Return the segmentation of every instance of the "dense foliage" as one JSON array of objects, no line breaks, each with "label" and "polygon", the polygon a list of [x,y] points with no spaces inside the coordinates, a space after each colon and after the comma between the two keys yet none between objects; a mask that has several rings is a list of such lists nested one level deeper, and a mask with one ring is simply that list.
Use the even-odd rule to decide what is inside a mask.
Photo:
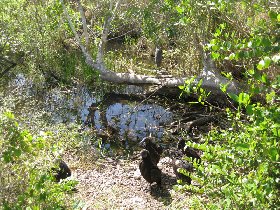
[{"label": "dense foliage", "polygon": [[30,209],[60,209],[72,205],[70,198],[67,194],[67,191],[70,195],[71,191],[75,185],[76,181],[69,181],[61,183],[56,183],[53,177],[51,168],[56,167],[54,160],[59,154],[60,147],[57,146],[52,139],[53,137],[51,133],[31,134],[28,130],[21,128],[20,124],[18,123],[11,112],[1,112],[0,123],[0,152],[1,160],[0,164],[1,190],[0,202],[4,209],[21,209],[25,208]]},{"label": "dense foliage", "polygon": [[[270,3],[256,2],[251,9],[252,2],[243,1],[239,2],[229,1],[221,1],[222,5],[213,2],[208,6],[221,18],[227,18],[215,26],[217,27],[212,32],[212,38],[205,47],[211,52],[213,59],[226,71],[222,73],[229,78],[233,77],[246,81],[248,89],[238,95],[232,94],[227,95],[237,104],[236,110],[226,109],[230,127],[226,129],[219,129],[211,131],[203,140],[202,144],[189,143],[189,145],[203,150],[204,165],[197,166],[197,171],[193,178],[201,185],[197,187],[188,187],[202,195],[208,195],[206,201],[199,196],[190,203],[195,207],[210,209],[277,209],[280,204],[279,195],[279,147],[279,129],[280,125],[279,116],[280,112],[279,105],[279,89],[280,85],[279,68],[279,30],[280,16]],[[197,91],[200,87],[191,87],[191,82],[186,82],[185,92]],[[226,91],[226,84],[221,85],[222,90]],[[241,8],[233,13],[232,8]],[[205,91],[203,96],[199,99],[205,99]],[[242,15],[243,10],[249,13]],[[238,13],[242,13],[240,17],[236,17]],[[234,65],[240,67],[232,69]],[[238,21],[232,21],[235,17]]]},{"label": "dense foliage", "polygon": [[[278,209],[280,204],[279,197],[280,180],[279,159],[280,115],[279,100],[280,79],[279,75],[280,49],[280,24],[279,3],[275,1],[215,0],[211,1],[201,0],[163,0],[137,1],[131,0],[121,4],[112,22],[105,62],[111,70],[128,72],[129,68],[138,73],[152,74],[154,66],[152,57],[155,46],[162,46],[164,51],[163,68],[173,75],[192,75],[199,72],[202,67],[201,61],[203,50],[210,52],[220,72],[230,79],[237,79],[245,85],[244,91],[238,95],[228,95],[236,104],[235,109],[225,109],[229,126],[225,129],[213,130],[197,144],[193,143],[188,144],[204,151],[202,165],[197,165],[193,178],[200,186],[184,186],[185,189],[191,189],[194,194],[189,201],[190,207],[202,209]],[[25,73],[34,80],[42,80],[51,85],[70,84],[77,81],[97,84],[96,72],[87,66],[74,38],[63,12],[61,1],[57,0],[34,1],[22,0],[0,0],[0,81],[2,85],[17,73]],[[19,123],[11,112],[5,112],[2,108],[0,118],[0,201],[6,209],[19,209],[23,208],[40,209],[63,208],[71,206],[73,202],[64,203],[74,182],[54,183],[49,170],[51,165],[48,160],[59,156],[57,144],[65,139],[75,139],[64,143],[66,147],[75,147],[72,143],[79,138],[79,132],[55,125],[49,129],[59,133],[55,138],[51,132],[41,132],[40,126],[28,127],[28,123]],[[83,0],[82,2],[90,34],[90,51],[95,57],[102,32],[104,21],[108,14],[110,1],[93,1]],[[78,33],[85,42],[80,15],[76,1],[65,1],[66,7]],[[192,80],[186,82],[186,90],[190,93]],[[34,118],[34,124],[40,124],[43,119]],[[198,99],[203,103],[204,97]],[[1,106],[7,105],[1,101]],[[226,89],[225,83],[222,90]]]},{"label": "dense foliage", "polygon": [[222,130],[213,130],[206,136],[203,144],[190,143],[187,145],[204,150],[203,156],[204,164],[197,167],[196,173],[193,177],[202,187],[189,187],[199,194],[205,194],[209,197],[206,201],[194,199],[192,205],[210,209],[276,209],[280,206],[279,193],[279,177],[280,173],[279,166],[279,148],[280,124],[279,117],[280,113],[279,104],[274,102],[279,100],[279,95],[275,96],[274,91],[278,91],[280,84],[279,76],[266,94],[266,98],[268,106],[261,105],[260,103],[251,103],[249,94],[242,93],[235,98],[239,105],[238,111],[234,112],[227,109],[228,121],[232,123],[229,128]]}]

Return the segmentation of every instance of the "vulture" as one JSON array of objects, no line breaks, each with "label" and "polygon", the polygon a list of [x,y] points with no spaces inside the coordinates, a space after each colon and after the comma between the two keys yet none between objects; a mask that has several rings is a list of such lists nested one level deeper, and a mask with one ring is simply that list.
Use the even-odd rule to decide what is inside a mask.
[{"label": "vulture", "polygon": [[162,48],[160,47],[156,47],[155,54],[155,62],[157,67],[160,67],[162,62],[163,56],[162,57],[163,53]]},{"label": "vulture", "polygon": [[145,149],[141,151],[142,162],[141,160],[139,167],[141,174],[145,180],[151,184],[155,182],[156,182],[158,186],[161,186],[161,171],[157,166],[157,165],[152,162],[150,154],[148,150]]},{"label": "vulture", "polygon": [[188,176],[179,172],[178,169],[182,168],[183,169],[187,172],[193,172],[193,166],[192,164],[180,159],[173,159],[172,162],[173,169],[174,173],[176,176],[177,180],[182,180],[183,183],[186,183],[191,184],[192,179]]},{"label": "vulture", "polygon": [[199,154],[199,151],[198,150],[191,147],[186,147],[185,140],[181,139],[178,143],[177,146],[178,150],[181,150],[185,156],[193,158],[192,159],[192,160],[196,159],[198,163],[201,162],[201,158]]},{"label": "vulture", "polygon": [[159,145],[155,143],[155,138],[151,137],[144,137],[140,144],[141,145],[147,150],[148,150],[152,161],[155,165],[157,165],[160,159],[160,157],[163,152],[163,148]]},{"label": "vulture", "polygon": [[62,179],[66,179],[66,178],[71,176],[71,171],[67,164],[62,160],[56,160],[56,162],[58,166],[59,167],[53,168],[52,168],[54,179],[55,177],[56,182],[58,182]]}]

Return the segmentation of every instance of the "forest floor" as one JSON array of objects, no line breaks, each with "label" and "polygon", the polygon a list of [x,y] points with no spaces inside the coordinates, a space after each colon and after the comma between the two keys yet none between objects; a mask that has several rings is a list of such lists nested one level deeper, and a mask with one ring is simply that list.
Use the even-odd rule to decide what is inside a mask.
[{"label": "forest floor", "polygon": [[78,180],[77,191],[75,194],[75,198],[81,201],[84,207],[82,208],[87,210],[96,209],[188,209],[187,204],[183,201],[186,201],[188,197],[188,193],[178,192],[173,189],[177,184],[176,179],[171,166],[171,159],[168,157],[163,157],[157,166],[163,171],[162,182],[162,188],[158,187],[156,184],[151,186],[144,179],[141,175],[139,169],[140,156],[138,151],[136,152],[128,158],[117,158],[101,157],[99,151],[92,147],[92,149],[88,149],[81,154],[75,154],[68,152],[64,159],[69,165],[72,171],[72,179]]}]

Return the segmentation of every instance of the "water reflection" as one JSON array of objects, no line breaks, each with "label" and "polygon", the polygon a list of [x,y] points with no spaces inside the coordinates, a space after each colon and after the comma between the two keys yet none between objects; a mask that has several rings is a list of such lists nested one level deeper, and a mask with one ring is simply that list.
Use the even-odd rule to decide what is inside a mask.
[{"label": "water reflection", "polygon": [[[172,120],[173,114],[162,106],[156,104],[156,101],[150,100],[148,101],[138,97],[132,97],[127,93],[137,92],[136,95],[144,91],[140,87],[128,86],[124,89],[125,93],[110,93],[106,94],[102,97],[91,91],[86,86],[79,86],[68,89],[60,87],[49,89],[45,88],[41,93],[40,97],[36,96],[37,92],[33,86],[33,83],[22,75],[18,75],[11,83],[10,87],[13,91],[26,96],[29,95],[33,95],[36,100],[38,100],[38,105],[37,109],[43,110],[50,119],[52,123],[61,123],[76,122],[93,129],[96,133],[104,136],[104,133],[108,133],[111,135],[107,135],[107,143],[116,140],[123,141],[126,145],[130,142],[137,142],[144,137],[150,134],[159,139],[163,136],[164,129],[164,125],[169,124]],[[23,106],[28,106],[25,102]]]},{"label": "water reflection", "polygon": [[131,105],[125,104],[117,103],[108,107],[106,111],[106,117],[109,126],[120,129],[120,136],[123,138],[128,138],[135,141],[149,135],[150,133],[154,136],[161,138],[164,130],[163,125],[171,122],[172,118],[172,113],[167,111],[162,107],[158,105],[154,104],[146,104],[138,106],[136,103]]}]

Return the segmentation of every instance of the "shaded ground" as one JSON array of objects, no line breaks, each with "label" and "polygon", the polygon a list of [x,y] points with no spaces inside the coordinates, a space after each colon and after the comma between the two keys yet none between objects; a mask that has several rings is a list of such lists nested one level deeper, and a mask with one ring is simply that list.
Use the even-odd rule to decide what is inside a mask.
[{"label": "shaded ground", "polygon": [[[162,168],[163,176],[162,181],[164,186],[160,188],[155,185],[151,186],[141,176],[138,167],[140,161],[139,152],[126,159],[122,158],[115,159],[107,158],[101,158],[96,151],[92,147],[92,151],[86,151],[82,157],[78,155],[73,156],[69,152],[64,159],[69,162],[68,163],[72,171],[72,177],[79,181],[75,197],[80,200],[84,205],[84,209],[189,209],[185,206],[180,206],[183,202],[182,201],[188,197],[188,195],[173,191],[173,186],[176,185],[176,180],[170,165],[170,158],[166,157],[162,158],[158,165],[161,170]],[[180,201],[180,205],[178,203]]]}]

